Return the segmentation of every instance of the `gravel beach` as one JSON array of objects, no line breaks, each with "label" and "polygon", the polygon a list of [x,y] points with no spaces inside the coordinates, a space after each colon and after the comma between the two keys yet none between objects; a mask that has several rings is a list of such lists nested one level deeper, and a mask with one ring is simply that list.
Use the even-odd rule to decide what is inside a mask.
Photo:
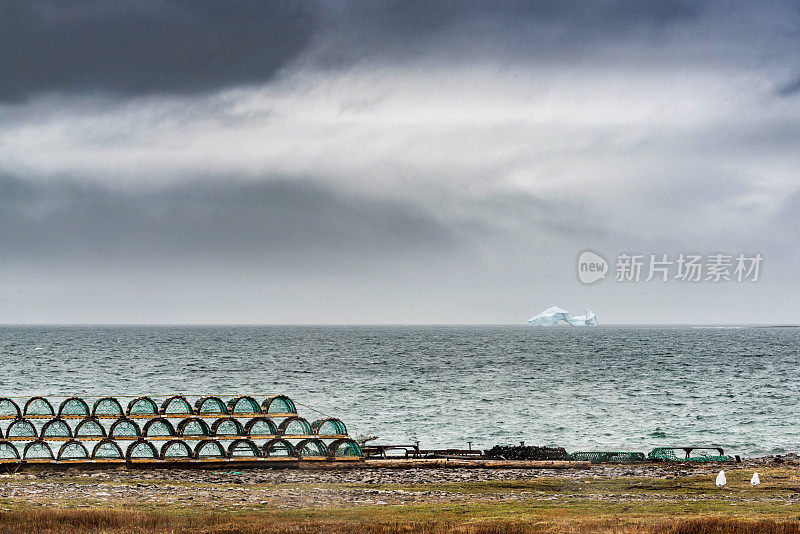
[{"label": "gravel beach", "polygon": [[[222,470],[150,470],[121,468],[98,470],[75,469],[60,471],[41,469],[0,475],[0,502],[38,506],[86,506],[125,507],[135,505],[201,506],[229,510],[280,508],[338,507],[383,504],[396,505],[471,501],[519,501],[529,499],[570,499],[570,492],[557,490],[526,492],[511,484],[507,490],[471,491],[425,488],[429,486],[506,481],[532,481],[546,479],[590,483],[610,479],[654,478],[679,481],[683,477],[711,476],[722,468],[728,471],[774,468],[798,469],[800,459],[796,456],[744,459],[741,464],[691,464],[597,465],[587,469],[469,469],[415,468],[411,469],[361,468],[336,470],[256,469],[238,471]],[[643,495],[588,495],[596,499],[674,499],[674,495],[653,492]],[[800,501],[800,493],[786,496],[790,503]],[[412,486],[410,490],[394,486]]]}]

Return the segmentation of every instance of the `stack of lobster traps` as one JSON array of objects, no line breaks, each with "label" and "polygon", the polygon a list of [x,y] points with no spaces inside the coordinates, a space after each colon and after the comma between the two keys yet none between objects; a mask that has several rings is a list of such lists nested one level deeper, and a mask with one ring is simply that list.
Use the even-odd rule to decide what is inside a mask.
[{"label": "stack of lobster traps", "polygon": [[323,416],[310,422],[299,415],[294,402],[288,396],[276,395],[260,399],[253,396],[236,396],[225,400],[219,396],[200,396],[173,395],[165,397],[151,396],[129,397],[33,397],[25,399],[0,398],[0,464],[88,464],[107,463],[164,466],[212,466],[223,463],[266,465],[361,460],[363,455],[357,443],[349,438],[345,425],[339,419]]}]

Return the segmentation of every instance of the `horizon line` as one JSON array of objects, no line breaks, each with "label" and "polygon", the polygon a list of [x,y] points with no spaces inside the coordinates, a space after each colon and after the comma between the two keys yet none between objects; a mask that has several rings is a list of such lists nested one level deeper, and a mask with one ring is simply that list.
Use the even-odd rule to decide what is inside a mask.
[{"label": "horizon line", "polygon": [[[471,326],[504,327],[532,327],[526,323],[396,323],[182,323],[178,322],[172,323],[138,323],[134,322],[128,323],[47,323],[0,323],[0,328],[9,327],[448,327]],[[799,323],[603,323],[589,327],[593,328],[611,326],[676,326],[699,327],[800,327]],[[565,324],[552,326],[548,328],[583,328]]]}]

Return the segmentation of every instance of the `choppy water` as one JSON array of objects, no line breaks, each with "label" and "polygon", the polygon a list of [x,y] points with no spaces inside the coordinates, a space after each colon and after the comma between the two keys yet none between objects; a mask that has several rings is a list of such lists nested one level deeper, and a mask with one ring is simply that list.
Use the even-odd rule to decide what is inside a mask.
[{"label": "choppy water", "polygon": [[0,353],[3,363],[0,396],[91,394],[223,394],[286,393],[297,401],[343,419],[352,434],[379,435],[382,442],[420,442],[424,447],[465,447],[468,440],[481,447],[520,441],[563,446],[570,450],[648,450],[657,445],[719,444],[732,453],[750,455],[800,451],[800,328],[705,329],[685,327],[600,327],[594,328],[457,327],[0,327]]}]

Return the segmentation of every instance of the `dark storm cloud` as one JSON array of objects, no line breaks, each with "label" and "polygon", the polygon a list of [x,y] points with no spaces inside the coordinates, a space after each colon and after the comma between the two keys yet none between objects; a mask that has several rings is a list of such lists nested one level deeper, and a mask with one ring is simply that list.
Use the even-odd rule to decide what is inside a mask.
[{"label": "dark storm cloud", "polygon": [[[667,26],[677,22],[696,18],[701,11],[702,3],[690,0],[649,0],[625,2],[613,1],[586,2],[567,0],[554,0],[497,2],[485,0],[470,0],[458,2],[432,2],[424,0],[396,0],[383,3],[369,3],[362,5],[363,13],[391,39],[406,35],[413,38],[423,34],[432,34],[449,26],[469,26],[476,29],[491,28],[492,23],[502,21],[509,28],[529,27],[532,33],[541,29],[542,25],[552,26],[573,40],[579,40],[587,35],[594,36],[602,35],[608,40],[614,40],[621,31],[636,31],[642,28]],[[474,34],[465,32],[465,37],[479,37]],[[513,39],[518,36],[506,34],[506,39]]]},{"label": "dark storm cloud", "polygon": [[[517,321],[547,306],[593,294],[610,321],[704,320],[722,314],[729,320],[752,320],[754,308],[796,318],[797,255],[784,244],[797,242],[799,201],[795,188],[798,94],[798,4],[789,2],[601,1],[429,1],[59,0],[0,0],[0,272],[0,321],[432,322]],[[576,254],[586,247],[611,256],[621,251],[761,251],[773,272],[791,273],[775,282],[775,298],[732,290],[738,300],[716,300],[718,288],[614,284],[580,287],[573,272]],[[658,286],[686,296],[679,307],[643,295]],[[262,302],[276,294],[266,317]]]},{"label": "dark storm cloud", "polygon": [[697,19],[706,4],[689,0],[612,2],[586,2],[562,0],[492,2],[481,0],[468,0],[457,2],[433,2],[422,0],[395,0],[385,2],[349,3],[337,9],[329,9],[320,30],[325,37],[317,40],[320,50],[315,51],[321,64],[345,64],[361,58],[400,59],[440,54],[454,61],[484,56],[499,56],[509,60],[533,58],[546,60],[573,56],[586,50],[588,46],[596,47],[632,38],[647,39],[657,36],[660,31],[677,23]]},{"label": "dark storm cloud", "polygon": [[229,0],[143,0],[135,2],[107,2],[100,0],[8,0],[0,4],[0,101],[18,101],[44,92],[106,92],[126,94],[193,93],[244,84],[264,82],[314,44],[317,65],[331,66],[350,64],[367,56],[388,60],[438,52],[451,56],[497,53],[512,56],[534,54],[538,57],[560,56],[585,46],[586,42],[611,41],[630,34],[647,36],[652,30],[695,17],[699,10],[695,3],[682,1],[605,2],[589,3],[566,1],[514,2],[501,3],[481,1],[447,2],[407,1],[331,3]]},{"label": "dark storm cloud", "polygon": [[179,93],[203,91],[238,84],[265,81],[304,49],[313,27],[312,15],[306,4],[288,1],[255,2],[243,0],[138,0],[134,2],[108,2],[104,0],[5,0],[0,6],[0,100],[16,101],[41,92],[106,91],[124,93]]},{"label": "dark storm cloud", "polygon": [[[425,249],[447,249],[453,242],[450,228],[438,222],[423,210],[400,202],[368,200],[339,194],[320,186],[280,180],[266,183],[204,183],[199,181],[150,192],[125,192],[69,181],[37,184],[2,175],[0,182],[0,253],[4,259],[17,258],[47,262],[64,258],[135,261],[152,259],[173,260],[200,258],[207,262],[224,258],[265,260],[272,265],[297,267],[305,261],[316,259],[332,262],[360,253],[365,257],[409,255]],[[330,262],[301,267],[307,270],[330,267]]]},{"label": "dark storm cloud", "polygon": [[[432,208],[398,200],[370,198],[344,193],[306,181],[265,177],[263,182],[209,181],[193,180],[188,183],[150,190],[123,191],[71,180],[32,182],[0,174],[0,254],[4,259],[50,263],[65,260],[134,263],[144,261],[262,262],[273,268],[311,271],[333,269],[336,265],[415,261],[421,257],[452,258],[482,242],[503,243],[515,234],[585,240],[601,238],[605,231],[594,208],[520,193],[495,193],[484,199],[451,199],[448,207],[462,214],[436,217]],[[597,222],[586,226],[587,217]]]},{"label": "dark storm cloud", "polygon": [[798,79],[778,89],[777,93],[781,96],[790,96],[795,95],[800,93],[800,77]]}]

